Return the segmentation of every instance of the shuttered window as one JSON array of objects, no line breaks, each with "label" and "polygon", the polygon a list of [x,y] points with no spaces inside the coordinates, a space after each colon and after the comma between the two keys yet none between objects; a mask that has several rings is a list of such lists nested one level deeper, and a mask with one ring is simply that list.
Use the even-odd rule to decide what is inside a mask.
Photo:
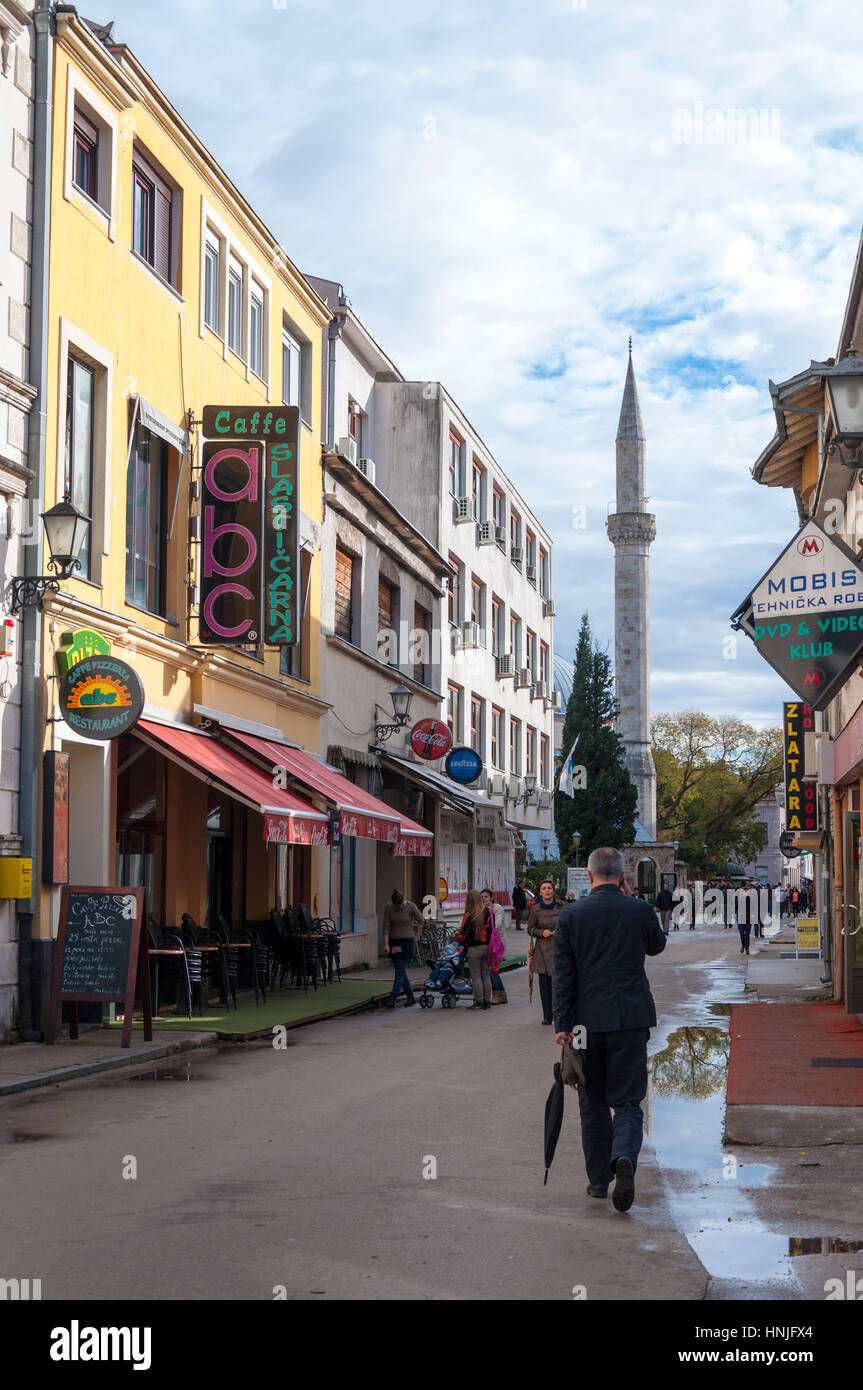
[{"label": "shuttered window", "polygon": [[98,202],[98,163],[99,131],[97,127],[77,106],[74,113],[74,128],[73,132],[74,144],[73,182],[94,201]]},{"label": "shuttered window", "polygon": [[431,613],[415,602],[414,625],[414,631],[412,637],[413,678],[421,683],[428,684],[427,675],[430,655]]},{"label": "shuttered window", "polygon": [[334,633],[348,642],[352,641],[353,627],[353,572],[354,558],[337,547],[336,553],[335,617],[334,624]]},{"label": "shuttered window", "polygon": [[133,249],[168,283],[175,285],[172,224],[174,191],[137,148],[133,157]]},{"label": "shuttered window", "polygon": [[379,577],[378,592],[378,647],[385,645],[386,649],[384,659],[394,660],[395,596],[394,586]]}]

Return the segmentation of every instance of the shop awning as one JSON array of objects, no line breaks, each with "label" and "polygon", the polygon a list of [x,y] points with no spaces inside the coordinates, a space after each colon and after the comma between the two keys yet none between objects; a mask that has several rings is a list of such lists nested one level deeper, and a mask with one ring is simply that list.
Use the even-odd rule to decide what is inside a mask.
[{"label": "shop awning", "polygon": [[360,788],[331,768],[325,766],[306,751],[231,729],[225,728],[223,737],[242,746],[266,762],[269,767],[278,766],[311,790],[323,796],[339,810],[339,834],[384,841],[391,845],[391,853],[398,856],[432,855],[433,835],[425,828]]},{"label": "shop awning", "polygon": [[294,792],[274,786],[271,778],[239,753],[211,735],[185,727],[140,720],[134,727],[134,733],[143,741],[207,784],[215,787],[262,814],[264,818],[264,840],[273,843],[308,845],[327,845],[331,841],[329,817]]},{"label": "shop awning", "polygon": [[410,779],[420,786],[436,795],[453,808],[471,816],[478,805],[486,807],[491,804],[486,797],[431,768],[390,753],[384,753],[381,758],[387,765]]}]

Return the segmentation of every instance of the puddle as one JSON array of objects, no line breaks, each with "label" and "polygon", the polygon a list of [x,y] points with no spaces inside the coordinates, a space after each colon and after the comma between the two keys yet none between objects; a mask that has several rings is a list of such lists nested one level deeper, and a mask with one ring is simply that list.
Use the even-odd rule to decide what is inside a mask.
[{"label": "puddle", "polygon": [[13,1132],[10,1137],[10,1142],[15,1143],[22,1143],[37,1142],[54,1138],[56,1136],[45,1133],[23,1132]]},{"label": "puddle", "polygon": [[[162,1081],[175,1082],[190,1082],[193,1078],[192,1064],[187,1062],[172,1068],[157,1069],[139,1073],[135,1075],[117,1078],[112,1084],[121,1085]],[[198,1073],[193,1079],[201,1079]]]},{"label": "puddle", "polygon": [[671,1209],[692,1248],[712,1279],[761,1283],[791,1280],[789,1237],[772,1232],[757,1216],[749,1191],[768,1185],[774,1170],[771,1164],[749,1162],[723,1149],[725,1095],[730,1049],[728,1022],[734,996],[744,997],[744,973],[739,965],[719,960],[707,966],[708,988],[691,994],[672,1021],[664,1043],[652,1056],[647,1127],[661,1168]]}]

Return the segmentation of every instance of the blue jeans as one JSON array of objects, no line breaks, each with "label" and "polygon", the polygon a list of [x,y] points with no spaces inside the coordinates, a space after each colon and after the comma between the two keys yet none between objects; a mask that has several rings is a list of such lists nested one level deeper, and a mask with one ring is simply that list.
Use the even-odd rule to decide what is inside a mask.
[{"label": "blue jeans", "polygon": [[[396,998],[403,990],[409,999],[412,998],[412,990],[406,968],[413,957],[414,939],[402,939],[391,942],[390,951],[390,958],[394,968],[394,980],[392,992],[392,997]],[[400,947],[401,949],[394,953],[393,947]]]}]

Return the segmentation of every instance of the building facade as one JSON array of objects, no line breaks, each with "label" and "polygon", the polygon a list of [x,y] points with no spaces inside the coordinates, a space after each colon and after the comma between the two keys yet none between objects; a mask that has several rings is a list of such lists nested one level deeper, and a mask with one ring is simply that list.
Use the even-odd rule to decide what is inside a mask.
[{"label": "building facade", "polygon": [[[23,572],[24,551],[31,539],[34,507],[25,499],[32,473],[28,465],[28,415],[36,393],[31,383],[29,319],[32,230],[33,58],[35,35],[31,20],[32,3],[0,0],[0,184],[3,190],[4,232],[0,242],[0,497],[4,506],[0,523],[0,556],[6,605],[0,654],[0,855],[20,858],[19,805],[21,707],[21,624],[10,616],[8,598],[10,580]],[[9,1039],[17,1018],[18,948],[17,899],[0,898],[0,1042]]]}]

